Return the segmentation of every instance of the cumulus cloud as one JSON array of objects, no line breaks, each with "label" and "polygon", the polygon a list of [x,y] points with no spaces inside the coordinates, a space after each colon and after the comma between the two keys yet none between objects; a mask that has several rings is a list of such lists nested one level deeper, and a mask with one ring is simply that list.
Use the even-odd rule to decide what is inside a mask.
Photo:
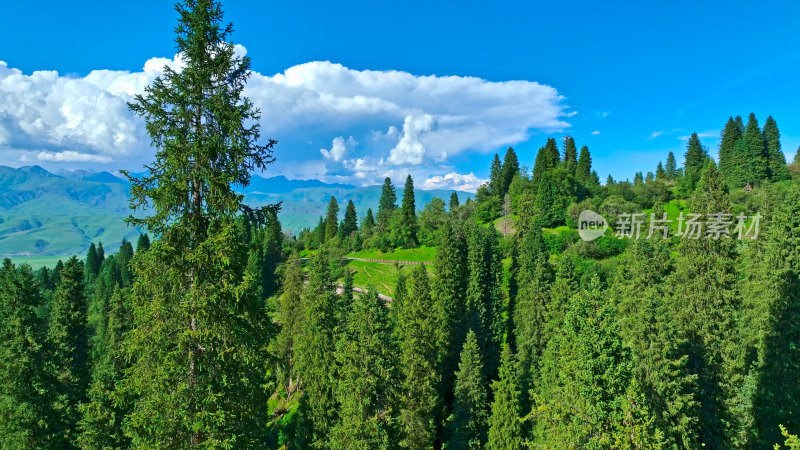
[{"label": "cumulus cloud", "polygon": [[591,132],[591,135],[599,135],[600,133],[600,131],[599,130],[595,130]]},{"label": "cumulus cloud", "polygon": [[455,172],[452,172],[440,177],[439,175],[428,178],[424,181],[424,189],[451,189],[463,191],[474,192],[483,184],[487,181],[487,180],[476,177],[474,173],[464,174],[459,174]]},{"label": "cumulus cloud", "polygon": [[[475,77],[420,75],[399,71],[354,70],[333,62],[315,61],[294,66],[274,75],[252,73],[244,92],[261,111],[262,135],[279,139],[278,161],[302,164],[314,158],[325,161],[328,172],[342,177],[341,169],[353,170],[352,176],[367,178],[403,167],[445,163],[451,156],[466,152],[486,152],[525,141],[532,133],[561,131],[570,126],[565,120],[572,114],[555,88],[532,81],[517,80],[496,82]],[[139,93],[168,67],[179,72],[186,64],[179,55],[172,58],[150,58],[139,71],[95,70],[82,77],[65,76],[53,71],[41,71],[25,74],[0,61],[0,155],[0,163],[11,154],[42,152],[40,159],[53,162],[72,161],[117,162],[121,158],[150,154],[149,139],[145,132],[143,121],[128,110],[126,102]],[[245,55],[246,48],[236,45],[237,55]]]},{"label": "cumulus cloud", "polygon": [[330,150],[326,149],[320,149],[320,152],[324,158],[334,160],[332,161],[338,162],[342,161],[344,157],[349,151],[353,147],[359,143],[350,136],[346,141],[342,136],[338,136],[333,139]]}]

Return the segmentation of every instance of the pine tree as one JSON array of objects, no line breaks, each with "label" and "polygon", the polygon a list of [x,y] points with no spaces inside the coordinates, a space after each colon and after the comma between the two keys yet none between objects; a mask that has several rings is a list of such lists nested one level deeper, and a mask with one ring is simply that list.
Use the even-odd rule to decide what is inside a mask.
[{"label": "pine tree", "polygon": [[496,197],[500,197],[501,196],[503,180],[502,182],[503,170],[501,161],[498,154],[495,154],[490,167],[490,174],[488,188],[490,194]]},{"label": "pine tree", "polygon": [[503,161],[501,175],[500,193],[499,197],[502,198],[507,194],[512,181],[515,175],[519,174],[519,164],[517,156],[513,148],[509,147],[507,150]]},{"label": "pine tree", "polygon": [[669,152],[667,158],[665,168],[666,174],[668,179],[672,180],[676,178],[677,174],[677,166],[675,157],[673,152]]},{"label": "pine tree", "polygon": [[61,275],[61,281],[53,296],[47,338],[48,355],[47,360],[47,372],[53,383],[53,409],[50,428],[53,445],[59,447],[75,445],[80,417],[79,404],[85,400],[89,378],[88,365],[88,349],[87,316],[83,268],[76,257],[72,257],[65,265]]},{"label": "pine tree", "polygon": [[49,411],[47,404],[47,385],[44,377],[43,356],[44,337],[41,320],[36,313],[36,309],[40,307],[42,300],[32,272],[29,266],[23,265],[19,269],[15,268],[9,259],[5,259],[0,268],[0,339],[0,413],[0,435],[3,448],[47,448],[46,427]]},{"label": "pine tree", "polygon": [[130,287],[133,281],[130,266],[130,262],[134,255],[133,247],[131,243],[123,239],[123,242],[118,252],[115,256],[114,263],[115,261],[115,270],[119,273],[121,286],[126,287]]},{"label": "pine tree", "polygon": [[311,442],[322,443],[327,441],[336,416],[337,404],[332,380],[336,380],[337,366],[334,356],[337,334],[341,325],[337,320],[339,300],[336,295],[327,252],[323,249],[315,256],[310,269],[309,280],[302,300],[304,312],[302,323],[302,333],[296,337],[295,358],[296,356],[295,371],[299,378],[302,391],[301,404],[310,420],[313,428]]},{"label": "pine tree", "polygon": [[656,168],[655,177],[656,180],[663,180],[667,178],[666,173],[663,166],[661,161],[659,161]]},{"label": "pine tree", "polygon": [[633,184],[634,186],[638,186],[644,183],[644,180],[642,172],[638,171],[634,174],[634,179]]},{"label": "pine tree", "polygon": [[345,213],[343,225],[341,230],[340,230],[343,237],[349,237],[353,233],[358,232],[357,213],[353,201],[349,200],[346,208]]},{"label": "pine tree", "polygon": [[748,181],[752,184],[757,185],[767,179],[768,171],[768,162],[765,156],[766,152],[764,137],[758,124],[755,114],[751,113],[744,133],[743,138],[747,146],[747,165]]},{"label": "pine tree", "polygon": [[578,159],[577,149],[574,138],[567,135],[564,139],[564,156],[563,160],[568,172],[572,175],[575,175],[577,166],[577,157]]},{"label": "pine tree", "polygon": [[396,355],[391,336],[391,327],[385,302],[379,298],[376,291],[371,288],[355,297],[343,338],[337,343],[336,358],[340,370],[336,387],[336,394],[340,407],[338,415],[339,419],[332,432],[331,448],[341,448],[379,449],[391,447],[393,437],[391,428],[392,408],[396,400],[393,390],[397,382]]},{"label": "pine tree", "polygon": [[778,129],[776,121],[769,115],[764,124],[763,130],[764,144],[766,155],[768,176],[771,181],[780,181],[789,179],[789,175],[784,154],[781,149],[780,138],[780,133]]},{"label": "pine tree", "polygon": [[408,296],[404,302],[399,323],[400,348],[403,392],[402,396],[400,421],[403,431],[403,445],[410,448],[428,448],[433,445],[437,426],[436,422],[437,412],[440,407],[440,400],[437,389],[441,380],[437,369],[440,334],[438,319],[430,291],[427,273],[423,265],[419,265],[413,272]]},{"label": "pine tree", "polygon": [[331,196],[328,204],[325,222],[325,240],[326,242],[332,239],[336,236],[338,229],[338,216],[339,208],[338,203],[335,197]]},{"label": "pine tree", "polygon": [[459,204],[459,200],[457,192],[453,191],[451,194],[449,204],[449,210],[451,213],[455,211],[458,208]]},{"label": "pine tree", "polygon": [[475,333],[471,329],[466,338],[461,354],[459,368],[456,377],[452,428],[453,432],[448,447],[468,449],[481,449],[485,447],[487,428],[487,394],[483,376],[483,365],[481,353]]},{"label": "pine tree", "polygon": [[[123,383],[126,393],[136,400],[124,428],[134,447],[154,447],[168,442],[177,447],[200,446],[256,446],[263,438],[262,418],[267,414],[265,375],[271,363],[265,349],[272,333],[269,312],[261,300],[257,273],[249,261],[249,242],[236,225],[236,216],[245,208],[233,186],[248,186],[252,171],[263,170],[273,161],[274,139],[260,145],[260,113],[242,93],[250,72],[250,58],[237,55],[231,41],[232,25],[224,25],[221,4],[214,0],[187,0],[175,6],[179,16],[175,42],[185,64],[180,72],[168,68],[128,105],[132,111],[145,119],[146,127],[156,151],[155,160],[140,179],[129,175],[133,208],[149,205],[152,215],[128,218],[130,223],[144,227],[160,237],[141,257],[135,258],[132,302],[134,326],[125,339],[125,354],[135,360]],[[270,207],[247,212],[263,218]]]},{"label": "pine tree", "polygon": [[499,379],[492,383],[493,399],[489,421],[488,442],[488,448],[510,450],[521,450],[523,446],[523,433],[520,418],[521,411],[520,404],[521,387],[519,376],[519,364],[509,345],[504,345],[501,356],[501,363],[499,373]]},{"label": "pine tree", "polygon": [[413,181],[412,177],[408,174],[405,184],[401,210],[402,216],[399,237],[399,244],[407,248],[412,248],[418,245],[417,237],[418,225],[416,214],[416,207]]},{"label": "pine tree", "polygon": [[575,173],[576,178],[586,183],[587,182],[591,181],[592,162],[588,147],[587,146],[583,146],[580,151],[580,154],[578,159],[576,168]]},{"label": "pine tree", "polygon": [[99,242],[97,248],[97,259],[101,266],[104,261],[105,259],[105,252],[102,243],[103,242]]},{"label": "pine tree", "polygon": [[566,216],[566,206],[563,201],[559,191],[559,187],[556,181],[555,176],[550,173],[544,173],[541,178],[538,186],[534,203],[534,209],[537,214],[536,218],[539,222],[540,226],[549,227],[554,227],[564,223]]}]

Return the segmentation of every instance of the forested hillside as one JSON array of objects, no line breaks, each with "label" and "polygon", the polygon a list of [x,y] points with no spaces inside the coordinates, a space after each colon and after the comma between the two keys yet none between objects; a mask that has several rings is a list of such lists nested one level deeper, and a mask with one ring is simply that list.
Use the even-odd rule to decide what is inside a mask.
[{"label": "forested hillside", "polygon": [[[248,207],[241,191],[281,153],[276,141],[260,136],[259,113],[242,95],[251,60],[235,53],[218,1],[180,2],[176,42],[187,63],[181,72],[169,70],[129,105],[145,122],[158,152],[145,174],[129,174],[132,225],[148,232],[111,254],[93,242],[86,255],[35,271],[5,259],[0,271],[0,443],[7,448],[445,448],[449,449],[596,448],[800,448],[800,200],[800,151],[787,165],[776,120],[734,117],[722,125],[720,147],[711,150],[693,133],[682,155],[669,153],[628,180],[601,179],[593,168],[591,152],[568,136],[547,139],[535,155],[519,154],[511,147],[487,160],[492,175],[472,199],[454,192],[445,198],[420,199],[412,178],[383,181],[376,207],[364,211],[331,195],[317,225],[290,236],[282,227],[277,206]],[[599,212],[611,226],[598,239],[580,239],[581,211]]]}]

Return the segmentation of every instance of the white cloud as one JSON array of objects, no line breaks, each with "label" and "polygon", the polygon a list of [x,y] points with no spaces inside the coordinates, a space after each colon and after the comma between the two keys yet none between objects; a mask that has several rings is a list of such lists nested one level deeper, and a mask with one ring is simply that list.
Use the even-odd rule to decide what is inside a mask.
[{"label": "white cloud", "polygon": [[69,151],[56,152],[42,151],[37,154],[37,159],[41,161],[58,162],[90,162],[107,163],[112,161],[110,157],[94,154],[84,153],[67,150]]},{"label": "white cloud", "polygon": [[600,133],[600,131],[599,130],[595,130],[591,132],[591,135],[599,135]]},{"label": "white cloud", "polygon": [[648,137],[648,140],[654,139],[664,134],[665,132],[661,130],[654,132]]},{"label": "white cloud", "polygon": [[[454,155],[466,152],[487,152],[526,141],[532,133],[562,131],[570,126],[565,120],[571,113],[556,88],[530,81],[518,80],[494,82],[474,77],[450,76],[421,76],[399,71],[356,70],[326,61],[315,61],[291,67],[274,76],[252,73],[244,92],[262,112],[262,135],[282,141],[276,150],[279,162],[301,164],[314,159],[335,163],[339,170],[386,166],[374,172],[356,170],[351,175],[365,177],[401,167],[445,162]],[[139,72],[95,70],[83,77],[63,76],[54,71],[39,71],[26,75],[0,61],[0,164],[13,152],[44,152],[42,157],[54,162],[71,161],[118,162],[125,158],[148,159],[151,151],[142,120],[131,113],[125,104],[162,73],[166,65],[179,72],[186,65],[180,56],[169,58],[150,58]],[[309,142],[331,142],[329,149]],[[246,54],[245,47],[236,46],[237,55]],[[344,176],[328,165],[329,174]],[[365,143],[356,148],[356,139]]]},{"label": "white cloud", "polygon": [[[700,138],[715,138],[715,139],[720,137],[720,131],[718,130],[708,130],[701,132],[697,133],[699,139]],[[681,140],[688,140],[690,137],[690,135],[686,135],[684,136],[679,136],[678,139]]]},{"label": "white cloud", "polygon": [[350,136],[346,141],[342,136],[338,136],[333,139],[330,150],[326,149],[320,149],[320,152],[324,158],[332,160],[339,163],[349,151],[359,143]]},{"label": "white cloud", "polygon": [[474,192],[483,184],[488,180],[481,179],[475,176],[474,173],[464,174],[459,174],[454,171],[443,176],[439,175],[428,178],[424,181],[424,189],[451,189],[463,191]]}]

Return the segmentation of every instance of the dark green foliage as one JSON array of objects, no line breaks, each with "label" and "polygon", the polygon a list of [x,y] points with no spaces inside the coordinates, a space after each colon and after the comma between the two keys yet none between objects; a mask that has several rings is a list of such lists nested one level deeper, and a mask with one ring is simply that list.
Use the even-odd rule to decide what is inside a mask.
[{"label": "dark green foliage", "polygon": [[419,217],[419,228],[418,239],[421,245],[436,246],[438,239],[438,233],[444,223],[451,220],[445,210],[445,205],[444,201],[438,198],[433,198],[424,208]]},{"label": "dark green foliage", "polygon": [[93,281],[96,276],[98,275],[102,261],[101,261],[97,252],[97,249],[94,243],[91,243],[87,253],[84,265],[85,275],[85,279],[89,282]]},{"label": "dark green foliage", "polygon": [[[538,187],[542,184],[541,180],[545,173],[556,168],[561,158],[554,138],[548,138],[544,147],[540,148],[537,154],[532,175],[534,185]],[[578,171],[584,169],[579,159],[578,166]],[[589,173],[589,169],[587,169],[586,176],[588,177]],[[581,154],[583,157],[583,148]]]},{"label": "dark green foliage", "polygon": [[769,115],[764,124],[763,133],[765,152],[767,166],[768,178],[773,181],[780,181],[789,179],[789,175],[784,154],[781,149],[780,136],[776,121]]},{"label": "dark green foliage", "polygon": [[[747,173],[748,177],[747,181],[754,185],[758,185],[768,177],[768,162],[765,155],[766,151],[764,138],[758,124],[755,114],[751,113],[744,133],[743,138],[747,146]],[[774,130],[777,131],[777,126]]]},{"label": "dark green foliage", "polygon": [[386,176],[382,187],[377,216],[377,221],[380,227],[384,227],[387,225],[392,213],[396,207],[396,194],[395,189],[390,178]]},{"label": "dark green foliage", "polygon": [[441,338],[441,332],[439,328],[439,319],[430,291],[427,273],[424,266],[420,265],[414,270],[411,280],[408,295],[403,304],[399,319],[400,355],[400,365],[402,373],[402,399],[400,403],[400,423],[402,427],[402,441],[405,446],[411,448],[428,448],[433,445],[437,426],[436,421],[437,413],[441,403],[438,391],[440,380],[438,369],[439,342]]},{"label": "dark green foliage", "polygon": [[412,248],[418,246],[417,233],[419,227],[416,215],[416,209],[413,180],[409,174],[405,183],[404,192],[401,209],[402,218],[400,224],[400,229],[398,233],[398,245],[408,248]]},{"label": "dark green foliage", "polygon": [[663,180],[667,179],[666,171],[665,170],[661,162],[662,161],[659,161],[656,168],[655,177],[656,180]]},{"label": "dark green foliage", "polygon": [[488,189],[490,194],[496,197],[500,197],[502,194],[502,179],[503,173],[502,164],[498,155],[499,154],[495,154],[490,167],[490,174],[489,178]]},{"label": "dark green foliage", "polygon": [[336,236],[338,229],[338,217],[339,207],[337,201],[335,197],[331,196],[328,204],[326,216],[325,221],[325,241],[331,240]]},{"label": "dark green foliage", "polygon": [[555,176],[550,172],[546,172],[541,176],[537,190],[534,206],[539,222],[539,226],[550,227],[554,227],[564,223],[566,216],[566,203],[562,196]]},{"label": "dark green foliage", "polygon": [[366,449],[390,448],[393,437],[391,424],[392,410],[397,398],[393,390],[397,387],[396,350],[393,345],[387,308],[374,289],[368,289],[366,293],[357,295],[353,303],[342,339],[337,344],[336,359],[339,369],[336,395],[339,405],[338,422],[331,431],[331,448]]},{"label": "dark green foliage", "polygon": [[76,257],[72,257],[65,265],[61,275],[61,280],[53,296],[47,338],[48,357],[46,371],[53,384],[53,394],[52,414],[49,418],[51,438],[55,446],[70,446],[75,444],[78,436],[78,422],[80,418],[79,404],[86,400],[86,391],[89,379],[88,358],[87,306],[84,291],[84,277],[83,268]]},{"label": "dark green foliage", "polygon": [[133,280],[130,268],[130,262],[134,255],[133,247],[130,242],[124,240],[119,250],[114,259],[116,267],[114,268],[119,272],[120,282],[123,287],[131,287]]},{"label": "dark green foliage", "polygon": [[[47,448],[47,425],[54,420],[48,407],[47,384],[44,375],[44,339],[42,322],[35,312],[42,300],[30,266],[24,265],[18,269],[13,266],[10,260],[5,259],[0,268],[0,381],[0,435],[2,448]],[[54,439],[53,443],[64,442],[60,439]]]},{"label": "dark green foliage", "polygon": [[520,419],[521,409],[520,401],[521,389],[519,373],[519,364],[509,345],[504,345],[501,356],[501,362],[498,379],[492,383],[493,399],[489,421],[488,442],[488,448],[507,450],[520,450],[523,446],[523,435]]},{"label": "dark green foliage", "polygon": [[278,318],[281,328],[273,346],[273,350],[279,362],[278,381],[289,396],[295,390],[298,381],[295,368],[297,343],[303,331],[304,307],[303,303],[304,287],[304,275],[300,259],[292,258],[286,262],[283,277],[282,290],[277,308]]},{"label": "dark green foliage", "polygon": [[733,118],[729,118],[721,133],[721,137],[718,160],[720,172],[722,173],[727,185],[731,188],[743,187],[746,182],[743,172],[743,164],[746,162],[741,155],[741,150],[736,150],[736,144],[741,138],[741,133],[739,128]]},{"label": "dark green foliage", "polygon": [[564,141],[564,156],[563,158],[564,164],[567,170],[571,175],[575,175],[577,166],[577,148],[574,139],[570,136],[565,136]]},{"label": "dark green foliage", "polygon": [[452,426],[453,431],[449,443],[449,447],[463,449],[480,449],[485,448],[487,428],[487,394],[483,376],[483,363],[480,349],[474,332],[470,330],[466,337],[460,358],[459,369],[456,375]]}]

